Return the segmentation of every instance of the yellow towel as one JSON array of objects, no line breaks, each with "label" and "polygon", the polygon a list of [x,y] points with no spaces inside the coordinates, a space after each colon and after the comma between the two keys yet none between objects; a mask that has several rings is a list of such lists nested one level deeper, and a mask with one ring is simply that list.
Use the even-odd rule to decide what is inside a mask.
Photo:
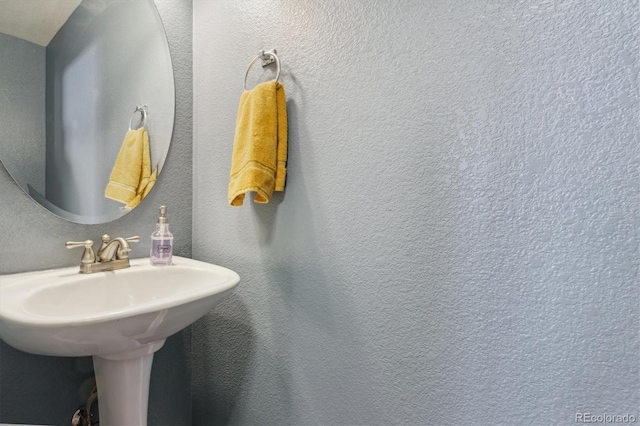
[{"label": "yellow towel", "polygon": [[267,203],[271,197],[274,191],[284,191],[286,175],[287,147],[287,122],[285,93],[283,85],[274,81],[258,84],[254,89],[244,92],[241,97],[237,117],[228,195],[230,206],[241,206],[246,193],[252,191],[257,192],[254,201],[258,203]]},{"label": "yellow towel", "polygon": [[119,153],[110,176],[110,180],[105,190],[105,197],[125,204],[125,208],[132,209],[138,205],[148,194],[157,179],[157,168],[151,173],[151,167],[148,132],[142,127],[135,130],[129,130],[126,134]]}]

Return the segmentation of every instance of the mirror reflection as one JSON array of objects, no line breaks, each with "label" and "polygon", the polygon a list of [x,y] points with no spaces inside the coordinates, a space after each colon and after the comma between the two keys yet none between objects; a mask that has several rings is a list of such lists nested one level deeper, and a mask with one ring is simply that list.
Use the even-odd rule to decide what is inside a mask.
[{"label": "mirror reflection", "polygon": [[145,197],[164,164],[172,134],[175,103],[173,72],[168,45],[160,17],[152,0],[34,0],[28,1],[0,0],[0,159],[19,186],[36,201],[52,212],[66,219],[85,224],[105,223],[125,214]]}]

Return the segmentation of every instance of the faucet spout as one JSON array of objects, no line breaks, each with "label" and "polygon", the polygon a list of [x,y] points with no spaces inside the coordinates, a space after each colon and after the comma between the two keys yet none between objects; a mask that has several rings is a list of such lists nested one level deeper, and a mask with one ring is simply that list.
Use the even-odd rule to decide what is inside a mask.
[{"label": "faucet spout", "polygon": [[123,259],[128,259],[129,255],[128,254],[131,250],[129,242],[139,242],[139,236],[128,238],[116,237],[112,241],[108,234],[102,235],[102,244],[98,252],[97,256],[100,262],[106,262]]},{"label": "faucet spout", "polygon": [[128,257],[128,253],[131,249],[128,243],[124,238],[120,237],[115,238],[111,241],[108,235],[104,235],[102,238],[103,243],[98,252],[98,257],[100,262],[107,262],[118,259],[122,259]]}]

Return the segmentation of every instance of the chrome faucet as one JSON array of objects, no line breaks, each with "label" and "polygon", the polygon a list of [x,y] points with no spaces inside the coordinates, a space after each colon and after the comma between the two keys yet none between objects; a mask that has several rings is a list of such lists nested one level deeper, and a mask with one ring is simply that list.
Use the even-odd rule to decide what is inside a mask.
[{"label": "chrome faucet", "polygon": [[104,271],[109,271],[126,268],[130,266],[129,257],[129,252],[131,251],[130,242],[139,242],[141,237],[137,236],[126,238],[118,237],[111,240],[110,236],[105,234],[101,239],[102,243],[98,251],[97,257],[93,249],[94,242],[90,239],[83,242],[66,242],[65,247],[68,249],[84,247],[84,251],[81,260],[79,273],[90,273]]}]

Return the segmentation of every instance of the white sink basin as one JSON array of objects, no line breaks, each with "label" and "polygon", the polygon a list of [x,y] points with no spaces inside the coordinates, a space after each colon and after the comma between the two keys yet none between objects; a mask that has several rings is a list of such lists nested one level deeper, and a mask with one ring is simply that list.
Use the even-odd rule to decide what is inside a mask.
[{"label": "white sink basin", "polygon": [[161,267],[149,265],[149,259],[135,259],[130,262],[132,267],[115,271],[90,274],[78,274],[78,267],[0,276],[0,337],[7,343],[19,349],[30,353],[55,356],[81,356],[96,355],[108,358],[129,358],[139,356],[140,350],[181,330],[210,311],[214,305],[231,292],[239,281],[239,276],[229,269],[190,259],[174,257],[174,265]]},{"label": "white sink basin", "polygon": [[[30,353],[54,356],[94,356],[102,426],[132,421],[133,411],[140,410],[138,424],[146,424],[146,399],[148,395],[148,379],[154,352],[161,348],[167,337],[183,329],[207,313],[220,301],[233,291],[241,278],[234,271],[212,264],[174,256],[173,265],[160,267],[149,265],[149,258],[132,260],[129,268],[114,271],[89,274],[78,274],[78,267],[0,276],[0,338],[13,347]],[[132,394],[141,393],[142,399],[128,409],[122,405],[131,405],[135,398]]]}]

